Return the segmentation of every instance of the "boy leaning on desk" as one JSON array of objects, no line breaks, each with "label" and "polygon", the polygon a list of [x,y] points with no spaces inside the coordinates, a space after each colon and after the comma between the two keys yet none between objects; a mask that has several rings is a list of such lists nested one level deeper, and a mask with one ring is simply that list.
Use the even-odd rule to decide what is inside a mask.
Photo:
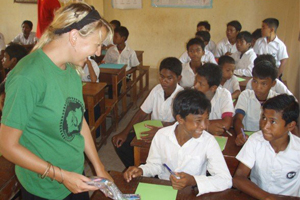
[{"label": "boy leaning on desk", "polygon": [[[160,129],[153,138],[146,164],[138,167],[132,166],[124,173],[124,178],[128,183],[134,178],[141,176],[152,177],[157,175],[161,179],[170,180],[174,189],[179,190],[189,186],[193,186],[197,185],[199,191],[198,195],[211,192],[218,192],[232,187],[232,179],[219,146],[214,137],[206,131],[209,120],[209,115],[211,108],[211,103],[202,92],[190,89],[186,89],[178,93],[173,103],[173,115],[177,122],[173,125]],[[210,172],[211,176],[206,176],[206,171]]]}]

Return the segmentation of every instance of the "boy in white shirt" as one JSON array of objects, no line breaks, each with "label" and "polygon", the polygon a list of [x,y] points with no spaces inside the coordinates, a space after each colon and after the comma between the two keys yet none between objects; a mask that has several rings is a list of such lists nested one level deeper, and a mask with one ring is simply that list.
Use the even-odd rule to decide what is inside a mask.
[{"label": "boy in white shirt", "polygon": [[[210,36],[210,34],[211,26],[208,21],[200,21],[197,25],[197,32],[201,31],[205,31],[209,33]],[[208,44],[206,46],[206,50],[207,50],[214,54],[216,47],[216,46],[215,42],[209,39],[208,42]]]},{"label": "boy in white shirt", "polygon": [[[111,37],[107,37],[103,42],[102,45],[102,49],[105,50],[106,50],[114,45]],[[113,30],[115,30],[115,28],[117,28],[121,26],[121,25],[120,21],[116,20],[112,20],[111,22],[110,20],[110,24]]]},{"label": "boy in white shirt", "polygon": [[268,18],[262,21],[262,38],[258,39],[255,44],[254,49],[254,50],[257,55],[266,54],[270,54],[274,57],[276,61],[276,65],[278,69],[278,78],[280,79],[285,68],[288,57],[288,56],[285,44],[277,37],[276,32],[279,25],[279,21],[277,19],[273,18]]},{"label": "boy in white shirt", "polygon": [[100,69],[98,65],[93,59],[87,57],[86,62],[83,68],[83,73],[81,77],[82,81],[85,82],[99,82]]},{"label": "boy in white shirt", "polygon": [[230,55],[235,52],[237,51],[236,44],[236,37],[241,30],[242,28],[241,23],[240,25],[239,21],[233,20],[235,21],[232,21],[227,24],[226,35],[227,37],[221,40],[217,45],[215,53],[215,57],[218,58],[222,56],[223,55]]},{"label": "boy in white shirt", "polygon": [[249,32],[245,31],[241,32],[237,35],[237,40],[236,44],[237,48],[238,51],[234,53],[231,55],[234,59],[235,60],[236,68],[233,73],[239,76],[243,76],[252,77],[252,69],[254,65],[253,63],[256,57],[257,57],[251,46],[252,44],[252,36]]},{"label": "boy in white shirt", "polygon": [[[148,114],[151,114],[151,120],[161,120],[165,126],[166,125],[173,124],[175,120],[172,113],[171,105],[175,96],[179,91],[184,89],[178,84],[181,78],[182,67],[181,63],[178,59],[173,57],[170,57],[165,59],[161,62],[159,70],[160,72],[159,78],[160,84],[154,87],[140,108],[136,113],[130,122],[123,131],[113,137],[112,141],[115,147],[117,153],[124,164],[126,168],[134,164],[133,148],[130,144],[134,137],[135,137],[135,133],[129,131],[132,129],[133,125],[144,120]],[[159,129],[158,127],[148,126],[151,130],[142,134],[149,134],[140,138],[149,143],[151,142],[155,134]]]},{"label": "boy in white shirt", "polygon": [[241,92],[241,91],[237,77],[233,74],[234,72],[235,66],[235,62],[233,58],[229,56],[223,55],[225,56],[221,56],[218,61],[219,66],[222,68],[222,78],[220,86],[227,89],[231,94],[232,99],[237,99]]},{"label": "boy in white shirt", "polygon": [[[240,161],[240,163],[233,179],[233,185],[238,189],[252,196],[257,199],[289,199],[289,196],[300,197],[300,138],[293,135],[291,132],[297,124],[297,120],[299,116],[299,106],[294,97],[286,94],[282,94],[267,100],[263,106],[263,113],[260,122],[261,131],[254,133],[248,140],[239,153],[236,158]],[[250,181],[248,177],[250,172]]]},{"label": "boy in white shirt", "polygon": [[[198,91],[190,89],[187,89],[178,93],[173,103],[173,114],[177,122],[173,125],[159,130],[152,141],[146,164],[138,167],[130,167],[124,174],[124,178],[128,183],[134,178],[141,176],[152,177],[158,175],[159,179],[170,180],[174,189],[180,190],[188,186],[193,186],[197,185],[199,191],[198,196],[206,193],[222,191],[231,187],[232,183],[232,179],[221,151],[214,137],[205,131],[208,126],[208,118],[211,106],[209,101],[204,94]],[[176,173],[177,178],[166,169],[163,164],[165,164]],[[206,176],[206,171],[210,172],[211,176]]]},{"label": "boy in white shirt", "polygon": [[209,115],[209,120],[210,126],[208,126],[208,132],[215,135],[220,135],[224,133],[224,131],[229,129],[232,123],[233,118],[234,110],[233,104],[230,92],[227,89],[220,87],[220,85],[222,78],[222,70],[218,65],[210,63],[206,63],[201,67],[197,69],[197,73],[194,88],[199,91],[203,92],[206,96],[211,102],[212,108],[211,106],[211,111]]}]

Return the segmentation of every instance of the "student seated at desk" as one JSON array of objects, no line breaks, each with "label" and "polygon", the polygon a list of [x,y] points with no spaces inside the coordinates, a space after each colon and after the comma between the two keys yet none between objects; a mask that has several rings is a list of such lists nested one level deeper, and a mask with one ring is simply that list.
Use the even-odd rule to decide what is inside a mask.
[{"label": "student seated at desk", "polygon": [[235,63],[234,59],[232,57],[224,55],[225,56],[221,56],[218,61],[219,66],[222,68],[222,78],[220,86],[221,86],[224,88],[225,88],[231,93],[232,99],[237,99],[241,92],[241,91],[237,77],[234,75]]},{"label": "student seated at desk", "polygon": [[[102,44],[103,45],[102,48],[104,50],[106,50],[113,46],[114,44],[111,37],[107,37]],[[111,22],[110,20],[110,24],[113,30],[114,30],[119,27],[121,26],[121,25],[120,21],[116,20],[112,20]]]},{"label": "student seated at desk", "polygon": [[[293,135],[291,132],[297,124],[299,113],[299,106],[294,97],[290,95],[282,94],[266,100],[263,106],[262,116],[260,120],[260,126],[261,130],[251,135],[239,153],[236,158],[240,161],[240,163],[233,179],[233,185],[238,189],[258,199],[274,200],[279,199],[290,199],[287,197],[278,197],[278,195],[282,195],[300,197],[300,138]],[[250,181],[248,178],[250,172]]]},{"label": "student seated at desk", "polygon": [[194,88],[199,91],[203,92],[206,96],[211,102],[211,111],[209,115],[209,120],[210,124],[208,127],[208,132],[214,135],[221,135],[224,131],[224,129],[228,130],[232,123],[234,111],[233,103],[230,92],[226,89],[221,87],[220,85],[222,78],[222,72],[221,68],[217,65],[210,63],[205,63],[202,67],[197,69],[197,73]]},{"label": "student seated at desk", "polygon": [[[208,118],[211,107],[210,102],[203,93],[192,89],[187,89],[178,93],[173,103],[173,114],[177,122],[173,125],[161,129],[157,132],[152,141],[148,157],[145,165],[140,165],[139,167],[131,166],[124,174],[124,178],[129,183],[132,179],[140,176],[153,177],[157,175],[161,179],[170,180],[174,189],[180,190],[188,186],[193,186],[197,185],[199,191],[198,195],[211,192],[216,192],[225,190],[232,187],[232,179],[219,146],[216,140],[212,135],[205,131],[208,126]],[[176,177],[169,172],[163,164],[165,164],[176,173]],[[210,172],[211,176],[206,176],[206,171]]]},{"label": "student seated at desk", "polygon": [[[197,25],[197,32],[201,31],[205,31],[208,32],[209,36],[210,36],[211,25],[210,25],[208,21],[200,21]],[[214,54],[216,47],[216,46],[215,42],[210,39],[208,40],[208,44],[206,44],[206,50],[210,51],[213,55]]]},{"label": "student seated at desk", "polygon": [[264,60],[255,64],[252,73],[253,77],[252,86],[253,90],[245,89],[240,95],[235,108],[234,125],[234,129],[237,135],[236,139],[235,141],[236,145],[240,146],[244,144],[248,138],[247,134],[244,138],[242,133],[242,129],[249,131],[259,131],[259,121],[261,114],[261,107],[267,99],[271,98],[277,95],[271,88],[275,85],[275,81],[277,76],[277,70],[270,61]]},{"label": "student seated at desk", "polygon": [[234,69],[234,74],[238,75],[239,76],[243,76],[252,77],[252,73],[253,63],[256,57],[257,57],[251,46],[252,44],[252,36],[249,32],[245,31],[242,31],[244,32],[240,32],[237,36],[237,40],[236,45],[238,51],[232,54],[231,57],[233,57],[235,61],[236,67],[235,71]]},{"label": "student seated at desk", "polygon": [[[170,57],[164,59],[161,63],[159,69],[160,73],[159,78],[160,84],[154,87],[140,108],[125,129],[117,135],[113,137],[112,141],[115,147],[116,147],[116,151],[126,168],[134,164],[133,148],[130,144],[134,137],[135,137],[135,133],[129,131],[132,129],[133,125],[144,120],[148,114],[151,114],[151,120],[161,120],[165,125],[169,125],[169,123],[173,123],[175,120],[172,113],[171,105],[175,96],[179,91],[184,89],[178,84],[181,78],[182,67],[181,62],[176,58]],[[142,140],[150,143],[153,137],[159,128],[152,126],[148,126],[151,130],[144,133],[148,136],[141,136]]]},{"label": "student seated at desk", "polygon": [[100,69],[98,65],[93,59],[89,58],[87,58],[85,64],[83,68],[83,74],[81,76],[82,81],[85,82],[99,82]]}]

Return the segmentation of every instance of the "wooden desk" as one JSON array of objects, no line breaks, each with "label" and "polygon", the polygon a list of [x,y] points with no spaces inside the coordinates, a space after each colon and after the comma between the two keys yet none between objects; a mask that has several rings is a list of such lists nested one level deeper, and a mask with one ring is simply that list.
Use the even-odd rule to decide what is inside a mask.
[{"label": "wooden desk", "polygon": [[[197,193],[197,189],[192,189],[191,187],[187,187],[182,190],[179,190],[177,194],[176,200],[195,200],[193,199],[202,200],[253,200],[255,199],[246,194],[242,192],[235,189],[229,189],[222,192],[218,192],[205,194],[198,197],[196,197]],[[135,193],[135,191],[140,181],[141,182],[146,183],[150,183],[164,185],[171,185],[170,181],[162,180],[154,178],[141,177],[134,179],[129,183],[126,182],[123,178],[123,176],[121,172],[116,172],[112,171],[110,173],[116,184],[123,194],[130,194]],[[97,191],[92,195],[91,200],[107,200],[110,198],[106,198],[100,191]],[[141,199],[143,199],[142,196]]]},{"label": "wooden desk", "polygon": [[252,77],[239,76],[235,75],[236,76],[240,78],[242,78],[246,80],[244,81],[239,82],[240,87],[241,91],[245,90],[246,88],[246,86],[248,82]]},{"label": "wooden desk", "polygon": [[138,51],[140,50],[136,51],[135,50],[137,57],[138,61],[140,62],[140,66],[143,66],[143,55],[144,51]]}]

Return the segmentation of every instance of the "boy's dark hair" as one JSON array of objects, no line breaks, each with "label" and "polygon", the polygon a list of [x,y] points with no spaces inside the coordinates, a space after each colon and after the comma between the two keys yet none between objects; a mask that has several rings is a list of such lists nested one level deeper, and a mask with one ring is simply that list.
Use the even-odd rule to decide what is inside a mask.
[{"label": "boy's dark hair", "polygon": [[211,63],[205,63],[203,66],[198,68],[197,70],[197,74],[200,76],[205,77],[209,85],[209,87],[215,86],[219,86],[221,82],[222,78],[222,71],[221,67],[215,64]]},{"label": "boy's dark hair", "polygon": [[235,60],[231,57],[226,55],[221,56],[218,60],[218,65],[222,67],[223,65],[227,63],[231,64],[235,64]]},{"label": "boy's dark hair", "polygon": [[235,28],[237,32],[238,31],[241,31],[242,27],[242,26],[239,21],[235,20],[232,21],[228,23],[227,22],[227,26],[231,26]]},{"label": "boy's dark hair", "polygon": [[252,70],[252,76],[261,79],[265,79],[269,77],[274,81],[277,77],[278,74],[277,69],[271,62],[266,60],[262,60],[256,64],[254,64],[254,66]]},{"label": "boy's dark hair", "polygon": [[17,59],[17,62],[23,58],[23,57],[27,55],[27,50],[21,45],[13,43],[10,43],[10,45],[6,47],[5,52],[5,53],[9,55],[10,59],[15,58]]},{"label": "boy's dark hair", "polygon": [[237,36],[237,39],[242,39],[246,41],[246,43],[251,43],[253,39],[253,38],[250,32],[246,31],[244,31],[240,32]]},{"label": "boy's dark hair", "polygon": [[188,52],[190,46],[194,45],[198,45],[201,46],[203,52],[204,50],[205,52],[205,45],[203,41],[199,38],[193,38],[189,40],[186,46]]},{"label": "boy's dark hair", "polygon": [[184,90],[179,92],[176,96],[173,102],[173,115],[175,119],[177,115],[181,115],[179,116],[184,119],[190,114],[194,114],[194,115],[198,114],[202,115],[206,110],[209,114],[211,110],[211,104],[210,102],[202,92],[192,89],[186,89]]},{"label": "boy's dark hair", "polygon": [[262,37],[261,31],[260,27],[259,29],[256,29],[252,34],[253,39],[257,39]]},{"label": "boy's dark hair", "polygon": [[23,24],[27,24],[32,30],[33,26],[33,23],[31,21],[27,20],[26,20],[22,22],[22,26]]},{"label": "boy's dark hair", "polygon": [[209,42],[211,37],[209,32],[205,31],[198,31],[197,33],[196,31],[195,37],[201,37],[202,38],[204,42]]},{"label": "boy's dark hair", "polygon": [[206,27],[204,28],[210,31],[211,27],[208,21],[200,21],[197,25],[197,27],[202,26]]},{"label": "boy's dark hair", "polygon": [[262,55],[258,55],[256,59],[254,61],[254,65],[255,65],[260,62],[264,60],[266,60],[272,63],[275,68],[277,69],[276,65],[276,61],[274,57],[270,54],[260,54]]},{"label": "boy's dark hair", "polygon": [[278,27],[279,27],[279,20],[278,20],[275,18],[268,18],[262,21],[262,22],[268,25],[268,27],[273,28],[274,28],[275,33],[276,32]]},{"label": "boy's dark hair", "polygon": [[109,23],[112,24],[116,27],[116,28],[121,26],[121,25],[120,21],[116,20],[113,20]]},{"label": "boy's dark hair", "polygon": [[284,94],[280,94],[280,95],[274,97],[267,100],[263,105],[263,109],[271,109],[276,111],[282,113],[282,118],[285,122],[285,126],[293,121],[297,122],[299,115],[299,106],[298,102],[296,102],[295,98],[291,95]]},{"label": "boy's dark hair", "polygon": [[125,41],[128,39],[129,33],[128,29],[126,27],[122,26],[116,28],[115,27],[114,32],[119,34],[121,37],[125,37]]},{"label": "boy's dark hair", "polygon": [[162,69],[166,69],[171,71],[176,74],[177,77],[181,75],[182,69],[182,63],[179,61],[180,60],[174,57],[168,57],[164,59],[163,59],[160,64],[159,69],[160,72]]}]

